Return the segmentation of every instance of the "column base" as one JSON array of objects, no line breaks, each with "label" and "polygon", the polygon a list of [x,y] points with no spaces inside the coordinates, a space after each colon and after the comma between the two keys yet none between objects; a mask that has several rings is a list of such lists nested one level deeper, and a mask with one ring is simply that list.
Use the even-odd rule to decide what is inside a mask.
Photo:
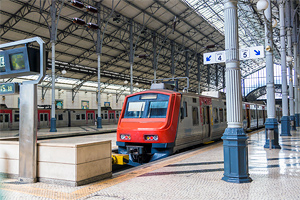
[{"label": "column base", "polygon": [[270,148],[268,136],[267,132],[269,129],[274,130],[274,138],[271,142],[271,148],[274,149],[281,149],[281,147],[278,142],[278,123],[276,118],[267,118],[265,124],[265,135],[266,141],[264,142],[266,142],[264,146],[264,148]]},{"label": "column base", "polygon": [[290,121],[289,116],[283,116],[281,119],[281,135],[279,136],[291,136],[290,131]]},{"label": "column base", "polygon": [[296,128],[296,124],[295,117],[294,115],[292,116],[290,116],[290,121],[294,122],[293,123],[293,125],[291,125],[291,130],[298,130]]},{"label": "column base", "polygon": [[57,132],[56,125],[56,118],[51,118],[50,123],[50,132]]},{"label": "column base", "polygon": [[102,119],[103,118],[99,117],[97,119],[97,128],[102,128]]},{"label": "column base", "polygon": [[249,177],[248,160],[248,145],[247,141],[248,137],[247,136],[242,128],[227,128],[224,133],[222,139],[223,139],[224,159],[224,177],[221,179],[227,182],[236,183],[248,183],[252,181],[253,180]]},{"label": "column base", "polygon": [[37,181],[37,179],[36,178],[32,178],[18,177],[18,181],[24,183],[36,183]]},{"label": "column base", "polygon": [[296,127],[300,127],[300,120],[299,122],[300,118],[300,113],[296,114],[295,113]]}]

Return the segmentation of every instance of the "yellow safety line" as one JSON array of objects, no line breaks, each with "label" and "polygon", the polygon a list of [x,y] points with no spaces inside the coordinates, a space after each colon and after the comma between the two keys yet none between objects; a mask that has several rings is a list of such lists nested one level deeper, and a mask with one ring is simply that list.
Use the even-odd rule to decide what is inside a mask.
[{"label": "yellow safety line", "polygon": [[222,145],[222,142],[214,145],[210,146],[188,153],[169,159],[160,162],[151,166],[135,170],[125,174],[119,176],[104,180],[100,182],[94,184],[88,185],[75,191],[70,193],[64,192],[60,192],[48,189],[38,188],[32,186],[26,185],[17,185],[7,184],[3,183],[1,189],[9,191],[25,193],[26,194],[43,197],[47,198],[58,199],[77,199],[85,197],[103,189],[110,187],[123,182],[144,174],[166,166],[186,159],[199,154],[216,148]]}]

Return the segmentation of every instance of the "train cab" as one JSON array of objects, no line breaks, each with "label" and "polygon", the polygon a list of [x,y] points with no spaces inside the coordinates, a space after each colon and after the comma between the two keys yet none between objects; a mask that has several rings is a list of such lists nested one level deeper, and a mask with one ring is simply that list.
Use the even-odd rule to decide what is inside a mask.
[{"label": "train cab", "polygon": [[141,92],[126,96],[120,119],[119,120],[117,131],[117,144],[119,147],[119,153],[124,154],[128,154],[134,162],[141,163],[149,161],[151,159],[156,159],[160,157],[170,155],[173,151],[174,143],[176,135],[179,115],[180,111],[181,94],[177,92],[169,90],[150,90],[152,91]]}]

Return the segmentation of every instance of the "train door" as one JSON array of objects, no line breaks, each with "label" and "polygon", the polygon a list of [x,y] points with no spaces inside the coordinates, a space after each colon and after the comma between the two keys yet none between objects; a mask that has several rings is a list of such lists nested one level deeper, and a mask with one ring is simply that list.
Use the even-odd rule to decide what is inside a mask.
[{"label": "train door", "polygon": [[209,138],[211,134],[211,128],[210,124],[211,126],[210,119],[210,107],[208,106],[204,106],[203,109],[203,126],[204,138]]},{"label": "train door", "polygon": [[40,113],[39,116],[39,128],[48,127],[49,125],[49,114],[47,113]]},{"label": "train door", "polygon": [[10,114],[8,113],[0,113],[0,128],[3,129],[7,129],[9,128],[9,124]]},{"label": "train door", "polygon": [[250,128],[250,109],[246,108],[246,114],[247,124],[247,128]]},{"label": "train door", "polygon": [[95,113],[95,111],[86,111],[87,119],[87,124],[92,125],[94,125],[95,121],[94,119]]},{"label": "train door", "polygon": [[71,111],[69,110],[67,111],[68,119],[68,127],[71,127]]},{"label": "train door", "polygon": [[108,122],[111,123],[115,123],[115,111],[113,110],[108,110]]}]

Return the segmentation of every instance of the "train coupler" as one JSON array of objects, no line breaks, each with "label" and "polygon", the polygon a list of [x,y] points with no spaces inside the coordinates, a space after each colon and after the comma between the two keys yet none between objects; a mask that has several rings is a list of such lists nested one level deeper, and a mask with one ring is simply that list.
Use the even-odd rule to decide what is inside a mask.
[{"label": "train coupler", "polygon": [[112,154],[112,164],[115,165],[123,165],[128,164],[129,160],[129,155],[125,154]]}]

